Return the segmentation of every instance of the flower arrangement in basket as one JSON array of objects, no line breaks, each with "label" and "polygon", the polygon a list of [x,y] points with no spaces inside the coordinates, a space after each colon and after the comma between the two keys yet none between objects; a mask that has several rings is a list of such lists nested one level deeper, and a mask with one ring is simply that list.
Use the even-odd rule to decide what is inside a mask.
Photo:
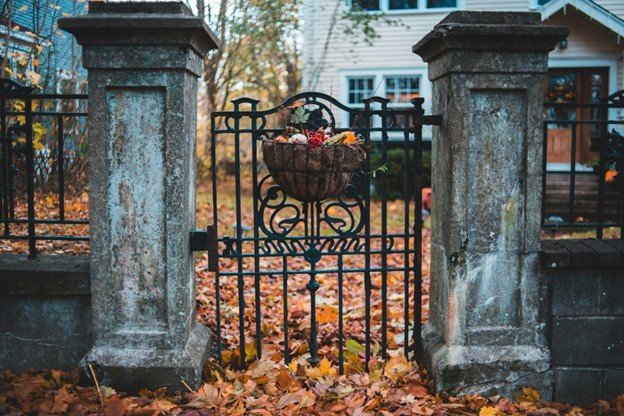
[{"label": "flower arrangement in basket", "polygon": [[366,156],[366,152],[363,140],[352,131],[336,133],[329,127],[320,127],[316,129],[305,128],[315,123],[308,123],[310,115],[300,104],[291,115],[290,124],[283,132],[275,137],[264,139],[262,145],[263,159],[271,175],[275,181],[286,194],[302,202],[316,202],[337,197],[343,191]]}]

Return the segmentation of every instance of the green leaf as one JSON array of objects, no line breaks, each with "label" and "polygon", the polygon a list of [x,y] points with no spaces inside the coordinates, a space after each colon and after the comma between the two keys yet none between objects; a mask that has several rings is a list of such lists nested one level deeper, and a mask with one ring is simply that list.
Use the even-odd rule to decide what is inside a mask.
[{"label": "green leaf", "polygon": [[346,350],[356,355],[364,351],[365,349],[362,345],[353,339],[348,339],[346,342]]},{"label": "green leaf", "polygon": [[387,166],[387,164],[384,164],[371,172],[371,173],[374,179],[376,176],[377,172],[380,172],[387,173],[389,170]]},{"label": "green leaf", "polygon": [[309,118],[309,114],[306,113],[303,107],[298,107],[291,115],[290,119],[292,124],[300,125],[305,123],[307,122]]}]

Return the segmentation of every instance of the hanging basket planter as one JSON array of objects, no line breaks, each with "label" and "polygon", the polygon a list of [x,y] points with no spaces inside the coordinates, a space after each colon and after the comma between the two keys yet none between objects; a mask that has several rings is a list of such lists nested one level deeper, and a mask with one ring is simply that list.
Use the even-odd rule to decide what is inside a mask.
[{"label": "hanging basket planter", "polygon": [[366,153],[361,143],[312,146],[305,144],[278,141],[270,139],[264,139],[262,145],[263,159],[272,177],[282,190],[289,196],[303,202],[316,202],[334,198],[340,195],[346,187],[366,156]]}]

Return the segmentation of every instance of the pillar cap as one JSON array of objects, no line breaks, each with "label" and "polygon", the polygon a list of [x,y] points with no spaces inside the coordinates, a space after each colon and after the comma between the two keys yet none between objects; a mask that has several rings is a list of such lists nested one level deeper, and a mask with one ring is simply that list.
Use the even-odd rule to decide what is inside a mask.
[{"label": "pillar cap", "polygon": [[551,51],[563,39],[568,36],[570,31],[568,27],[545,25],[541,24],[541,15],[536,12],[497,12],[457,11],[451,13],[439,23],[422,39],[412,47],[413,53],[420,55],[426,63],[445,52],[451,50],[484,51]]},{"label": "pillar cap", "polygon": [[216,37],[201,18],[195,17],[189,9],[181,2],[112,2],[90,1],[88,14],[62,18],[58,19],[58,27],[70,33],[76,37],[78,43],[82,45],[149,45],[172,46],[189,46],[197,52],[202,57],[211,50],[219,47],[219,43]]}]

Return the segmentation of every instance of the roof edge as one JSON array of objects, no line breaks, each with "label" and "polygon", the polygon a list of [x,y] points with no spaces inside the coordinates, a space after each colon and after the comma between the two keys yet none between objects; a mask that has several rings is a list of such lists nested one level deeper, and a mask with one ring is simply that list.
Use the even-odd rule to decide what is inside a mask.
[{"label": "roof edge", "polygon": [[567,6],[571,6],[612,31],[619,36],[624,37],[624,20],[608,10],[590,0],[553,0],[534,10],[541,13],[542,21],[546,20]]}]

